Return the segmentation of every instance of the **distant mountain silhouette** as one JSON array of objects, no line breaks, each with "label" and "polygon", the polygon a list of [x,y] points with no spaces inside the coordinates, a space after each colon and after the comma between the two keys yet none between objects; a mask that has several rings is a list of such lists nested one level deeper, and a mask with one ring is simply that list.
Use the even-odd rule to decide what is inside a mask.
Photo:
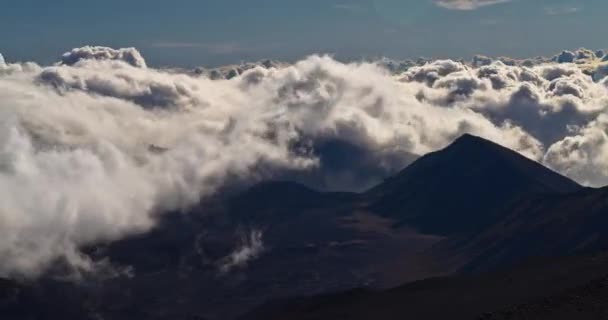
[{"label": "distant mountain silhouette", "polygon": [[366,194],[370,202],[372,211],[397,220],[402,224],[413,226],[426,233],[446,235],[474,231],[495,222],[498,209],[522,196],[530,194],[567,193],[579,190],[583,188],[573,181],[554,172],[538,163],[523,156],[516,152],[484,139],[466,134],[456,140],[445,149],[425,155],[403,170],[383,183],[369,190]]},{"label": "distant mountain silhouette", "polygon": [[[287,170],[283,172],[273,172],[272,179],[298,182],[320,191],[339,191],[362,192],[379,183],[384,179],[394,174],[417,159],[419,156],[403,150],[398,151],[392,150],[390,154],[386,154],[381,150],[372,150],[343,140],[333,139],[329,139],[322,141],[318,141],[313,147],[313,155],[318,158],[318,165],[306,170]],[[383,165],[377,165],[380,158]],[[301,146],[307,148],[310,146]]]},{"label": "distant mountain silhouette", "polygon": [[254,186],[242,193],[230,198],[227,202],[232,209],[239,210],[245,210],[250,213],[257,210],[279,210],[283,209],[294,210],[299,210],[331,206],[343,202],[351,201],[357,197],[355,193],[323,192],[319,192],[301,184],[287,181],[269,181],[260,183]]}]

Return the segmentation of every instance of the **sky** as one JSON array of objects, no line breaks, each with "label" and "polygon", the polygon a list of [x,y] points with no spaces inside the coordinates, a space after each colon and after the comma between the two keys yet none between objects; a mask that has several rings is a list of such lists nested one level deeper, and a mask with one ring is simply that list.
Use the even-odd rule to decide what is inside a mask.
[{"label": "sky", "polygon": [[313,53],[329,53],[340,59],[355,59],[384,56],[395,58],[414,58],[422,56],[437,58],[467,58],[477,54],[523,57],[552,54],[562,49],[574,49],[579,47],[598,48],[608,47],[602,29],[608,6],[606,0],[306,0],[129,0],[84,1],[80,0],[3,0],[0,11],[0,52],[9,60],[49,63],[71,48],[87,45],[101,45],[113,47],[137,47],[152,66],[213,66],[267,58],[292,61]]}]

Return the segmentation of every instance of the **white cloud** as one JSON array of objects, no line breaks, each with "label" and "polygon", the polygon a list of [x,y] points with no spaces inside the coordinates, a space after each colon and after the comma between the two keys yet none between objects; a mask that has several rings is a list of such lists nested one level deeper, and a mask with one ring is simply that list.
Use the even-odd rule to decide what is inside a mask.
[{"label": "white cloud", "polygon": [[598,119],[590,123],[573,136],[569,136],[551,146],[548,151],[545,157],[544,162],[551,167],[585,184],[592,185],[605,185],[608,174],[608,139],[607,130],[608,132],[608,117],[604,114],[600,114]]},{"label": "white cloud", "polygon": [[247,234],[242,234],[239,245],[230,255],[220,260],[219,268],[222,273],[226,273],[231,271],[236,268],[241,268],[246,266],[253,260],[259,257],[263,252],[265,250],[263,242],[263,232],[259,230],[252,230]]},{"label": "white cloud", "polygon": [[559,5],[557,6],[550,6],[543,8],[544,12],[546,15],[555,16],[565,15],[577,13],[577,12],[581,11],[581,8],[576,6],[570,5]]},{"label": "white cloud", "polygon": [[330,189],[362,189],[403,167],[414,154],[420,155],[442,148],[463,133],[472,133],[496,141],[584,182],[596,185],[608,184],[608,162],[603,152],[608,95],[604,81],[596,82],[587,74],[604,63],[578,49],[575,59],[584,59],[585,67],[574,63],[560,64],[539,60],[531,67],[509,66],[489,58],[478,58],[479,68],[446,59],[422,65],[400,64],[393,76],[383,66],[391,62],[342,64],[329,57],[313,56],[291,65],[268,63],[248,65],[237,70],[229,79],[211,80],[204,71],[200,74],[148,68],[138,51],[131,49],[116,50],[88,47],[65,54],[63,63],[45,67],[29,63],[0,65],[0,189],[5,197],[0,206],[0,276],[37,276],[57,258],[65,259],[78,270],[96,267],[78,249],[99,241],[111,241],[152,228],[158,215],[168,210],[185,209],[235,179],[251,182],[284,175]]},{"label": "white cloud", "polygon": [[474,10],[486,6],[504,3],[510,2],[512,0],[435,0],[436,4],[441,7],[452,10]]},{"label": "white cloud", "polygon": [[82,60],[88,60],[92,59],[97,60],[111,60],[122,61],[136,67],[145,68],[146,66],[145,61],[139,52],[133,48],[125,48],[117,50],[111,48],[98,46],[87,46],[79,48],[75,48],[70,51],[65,53],[62,57],[62,63],[66,65],[73,65]]}]

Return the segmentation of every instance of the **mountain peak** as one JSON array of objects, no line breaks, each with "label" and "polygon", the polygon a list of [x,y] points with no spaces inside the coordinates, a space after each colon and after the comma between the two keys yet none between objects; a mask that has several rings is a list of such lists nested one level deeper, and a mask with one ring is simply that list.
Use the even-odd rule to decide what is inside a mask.
[{"label": "mountain peak", "polygon": [[464,133],[453,142],[452,144],[455,144],[468,141],[489,141],[478,136],[468,133]]},{"label": "mountain peak", "polygon": [[498,144],[490,140],[483,138],[479,136],[468,133],[465,133],[454,140],[450,145],[451,146],[456,146],[460,145],[473,144],[482,146],[483,145],[487,146],[491,145],[499,147],[503,147]]},{"label": "mountain peak", "polygon": [[466,149],[473,148],[483,148],[486,150],[494,150],[494,152],[500,150],[506,152],[511,152],[518,155],[515,151],[500,145],[494,142],[478,136],[466,133],[456,139],[447,147],[443,150],[453,149],[457,149],[466,148]]},{"label": "mountain peak", "polygon": [[425,155],[393,177],[366,193],[372,202],[372,210],[418,228],[425,232],[445,234],[469,231],[491,222],[493,212],[524,194],[535,193],[565,193],[579,190],[581,186],[569,179],[514,151],[482,138],[466,133],[444,149]]}]

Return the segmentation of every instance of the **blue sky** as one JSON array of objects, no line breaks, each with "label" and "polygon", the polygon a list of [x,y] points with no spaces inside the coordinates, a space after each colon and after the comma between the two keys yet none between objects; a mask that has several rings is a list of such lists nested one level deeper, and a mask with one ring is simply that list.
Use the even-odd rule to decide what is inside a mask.
[{"label": "blue sky", "polygon": [[608,47],[603,30],[605,16],[608,12],[608,1],[602,0],[285,0],[109,0],[102,1],[63,0],[3,0],[0,9],[0,52],[9,60],[30,60],[46,63],[56,61],[58,56],[68,49],[85,45],[103,45],[115,47],[134,46],[141,50],[151,65],[209,66],[268,58],[290,61],[312,53],[331,53],[342,59],[382,56],[397,58],[434,57],[469,57],[477,53],[492,55],[508,55],[518,57],[550,54],[561,49],[582,47],[597,48]]}]

